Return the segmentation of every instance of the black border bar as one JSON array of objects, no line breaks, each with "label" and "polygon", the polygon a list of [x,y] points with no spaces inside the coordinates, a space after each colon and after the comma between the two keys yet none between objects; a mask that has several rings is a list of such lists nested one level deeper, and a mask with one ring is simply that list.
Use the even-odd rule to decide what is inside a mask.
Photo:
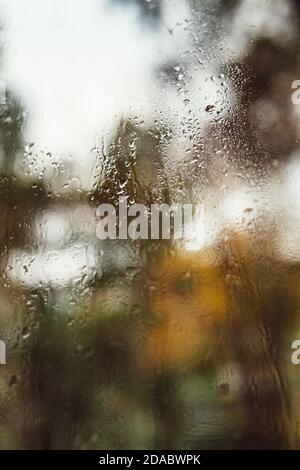
[{"label": "black border bar", "polygon": [[65,466],[69,469],[86,468],[112,468],[127,469],[143,468],[147,469],[150,466],[176,467],[180,465],[189,468],[214,468],[219,465],[221,469],[226,465],[230,468],[252,468],[257,465],[264,465],[269,466],[273,464],[279,466],[299,465],[300,461],[300,451],[260,451],[256,450],[236,451],[232,450],[220,451],[196,450],[190,451],[168,450],[164,451],[146,450],[133,451],[125,450],[112,451],[108,450],[93,451],[49,450],[51,451],[39,450],[6,450],[0,451],[0,464],[1,468],[9,469],[11,465],[19,466],[30,465],[29,469],[36,468],[43,469],[44,467],[55,469],[56,465]]}]

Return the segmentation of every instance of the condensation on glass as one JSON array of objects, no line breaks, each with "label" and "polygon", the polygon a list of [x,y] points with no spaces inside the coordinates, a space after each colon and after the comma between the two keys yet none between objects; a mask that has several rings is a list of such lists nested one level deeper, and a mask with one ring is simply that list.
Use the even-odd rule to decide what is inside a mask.
[{"label": "condensation on glass", "polygon": [[[0,1],[0,330],[0,449],[190,449],[299,448],[300,367],[292,359],[294,342],[300,338],[300,171],[299,148],[300,126],[300,54],[300,10],[298,0],[82,0]],[[131,204],[199,205],[203,208],[194,239],[98,239],[97,234],[97,207],[101,204],[116,205],[122,196]]]}]

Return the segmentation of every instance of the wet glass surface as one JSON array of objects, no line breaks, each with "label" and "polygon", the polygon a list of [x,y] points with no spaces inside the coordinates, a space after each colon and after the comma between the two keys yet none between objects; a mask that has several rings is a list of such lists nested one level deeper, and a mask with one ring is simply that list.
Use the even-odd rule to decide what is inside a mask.
[{"label": "wet glass surface", "polygon": [[[297,0],[42,0],[0,0],[0,449],[196,449],[299,448],[300,358],[300,147],[300,9]],[[158,205],[169,207],[192,205],[196,223],[193,235],[174,236],[172,221],[168,238],[159,230],[155,236],[136,235],[135,224],[127,236],[99,237],[99,205],[117,206],[124,197],[126,209],[140,203],[149,217]],[[118,212],[113,222],[122,230],[121,216]]]}]

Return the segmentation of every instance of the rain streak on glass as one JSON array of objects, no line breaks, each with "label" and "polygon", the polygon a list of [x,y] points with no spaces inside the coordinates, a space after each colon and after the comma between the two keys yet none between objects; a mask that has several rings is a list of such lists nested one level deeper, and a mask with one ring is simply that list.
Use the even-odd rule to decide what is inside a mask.
[{"label": "rain streak on glass", "polygon": [[[300,162],[299,158],[300,110],[292,83],[299,79],[300,6],[297,0],[77,0],[9,0],[0,0],[0,401],[0,449],[191,449],[300,448],[299,425],[300,370],[293,364],[291,344],[300,337]],[[154,205],[202,207],[196,216],[194,237],[154,237],[99,239],[97,208],[102,204],[116,205],[124,197],[128,211],[133,204],[142,204],[149,216]]]}]

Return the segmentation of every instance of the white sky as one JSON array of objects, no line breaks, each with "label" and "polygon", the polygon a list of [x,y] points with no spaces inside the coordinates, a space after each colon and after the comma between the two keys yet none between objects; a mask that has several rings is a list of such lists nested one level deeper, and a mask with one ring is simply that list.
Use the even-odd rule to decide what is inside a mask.
[{"label": "white sky", "polygon": [[[187,16],[184,2],[172,9],[173,0],[165,1],[165,14],[167,21],[160,30],[146,28],[139,20],[139,9],[132,7],[120,7],[108,8],[106,0],[10,0],[1,2],[6,12],[8,46],[6,50],[4,65],[4,78],[8,85],[21,100],[29,112],[29,122],[25,132],[26,140],[35,143],[36,148],[64,157],[71,156],[76,165],[81,164],[77,172],[88,174],[93,158],[90,152],[100,133],[113,131],[117,122],[115,117],[139,115],[146,121],[155,119],[155,109],[159,109],[160,91],[152,77],[157,68],[179,54],[186,46],[187,33],[180,27],[174,36],[170,35],[168,28],[175,28],[177,22]],[[36,163],[42,167],[47,163],[41,159]]]}]

